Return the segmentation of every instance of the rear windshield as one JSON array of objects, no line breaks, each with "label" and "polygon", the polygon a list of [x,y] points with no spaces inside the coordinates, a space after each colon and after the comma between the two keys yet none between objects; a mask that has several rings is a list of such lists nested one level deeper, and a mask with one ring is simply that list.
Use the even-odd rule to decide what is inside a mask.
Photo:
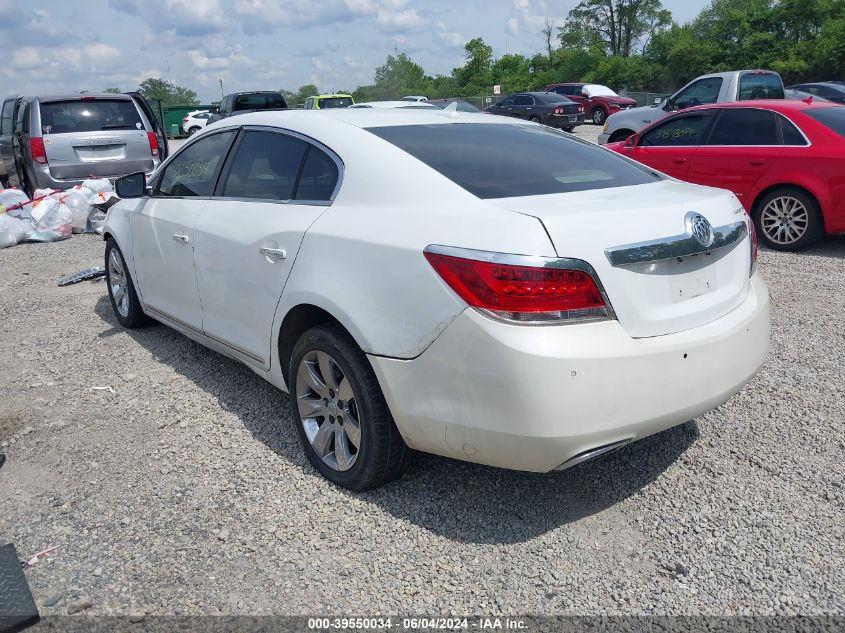
[{"label": "rear windshield", "polygon": [[783,85],[779,75],[768,73],[758,74],[748,73],[741,76],[740,80],[738,100],[771,99],[784,99],[785,97]]},{"label": "rear windshield", "polygon": [[237,96],[234,104],[233,111],[274,109],[286,109],[287,105],[281,94],[274,93],[250,94]]},{"label": "rear windshield", "polygon": [[134,103],[130,100],[104,99],[78,100],[45,102],[40,104],[40,113],[42,134],[54,134],[101,131],[106,130],[140,130],[144,129],[140,115]]},{"label": "rear windshield", "polygon": [[812,118],[826,126],[840,136],[845,137],[845,107],[830,107],[828,108],[823,108],[804,110],[803,114]]},{"label": "rear windshield", "polygon": [[546,103],[570,103],[571,101],[566,96],[556,93],[544,93],[541,95],[535,95],[535,97],[539,102]]},{"label": "rear windshield", "polygon": [[605,149],[570,138],[563,133],[541,126],[471,123],[415,125],[369,128],[370,132],[402,149],[476,196],[483,199],[541,195],[636,185],[654,182],[660,179],[654,172],[637,166]]},{"label": "rear windshield", "polygon": [[339,108],[346,108],[353,105],[353,99],[350,97],[330,97],[328,98],[320,98],[319,103],[320,109]]}]

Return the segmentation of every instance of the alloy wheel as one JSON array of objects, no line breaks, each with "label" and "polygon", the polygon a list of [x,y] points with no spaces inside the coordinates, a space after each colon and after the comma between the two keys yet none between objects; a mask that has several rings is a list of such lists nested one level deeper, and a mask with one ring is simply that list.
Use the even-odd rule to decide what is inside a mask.
[{"label": "alloy wheel", "polygon": [[108,278],[110,290],[112,296],[117,310],[121,317],[127,318],[129,311],[129,304],[128,283],[123,262],[117,250],[112,248],[108,262]]},{"label": "alloy wheel", "polygon": [[602,125],[605,119],[605,115],[603,109],[598,108],[593,111],[592,117],[594,125]]},{"label": "alloy wheel", "polygon": [[760,218],[761,229],[765,235],[771,242],[781,245],[789,245],[795,243],[804,236],[808,229],[810,220],[809,211],[803,202],[794,196],[785,195],[773,199],[763,208]]},{"label": "alloy wheel", "polygon": [[295,395],[299,414],[307,439],[318,457],[329,467],[338,471],[347,471],[354,465],[360,452],[362,437],[358,403],[349,379],[332,356],[322,350],[312,350],[303,357],[297,371]]}]

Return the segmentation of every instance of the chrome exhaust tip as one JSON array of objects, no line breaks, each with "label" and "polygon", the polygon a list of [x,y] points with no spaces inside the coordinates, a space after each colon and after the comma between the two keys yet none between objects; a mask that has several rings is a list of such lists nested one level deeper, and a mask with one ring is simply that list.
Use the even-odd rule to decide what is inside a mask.
[{"label": "chrome exhaust tip", "polygon": [[634,438],[629,438],[585,451],[574,456],[554,469],[556,471],[562,471],[597,457],[614,451],[632,442]]}]

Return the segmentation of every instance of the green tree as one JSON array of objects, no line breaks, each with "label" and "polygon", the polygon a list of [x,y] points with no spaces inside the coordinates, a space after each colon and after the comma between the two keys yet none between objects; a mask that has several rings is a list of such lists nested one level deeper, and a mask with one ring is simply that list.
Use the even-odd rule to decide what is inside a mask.
[{"label": "green tree", "polygon": [[122,92],[119,88],[113,87],[107,87],[109,88],[105,88],[103,92],[107,94],[122,94],[123,90]]},{"label": "green tree", "polygon": [[453,70],[453,76],[456,80],[460,96],[470,96],[485,95],[491,93],[493,82],[492,70],[493,62],[492,47],[486,44],[481,37],[470,40],[465,46],[466,62],[464,66]]},{"label": "green tree", "polygon": [[581,0],[578,5],[569,12],[566,24],[558,30],[563,46],[591,49],[601,45],[610,56],[628,57],[634,53],[638,44],[646,37],[668,27],[671,23],[671,13],[664,9],[660,0]]},{"label": "green tree", "polygon": [[148,101],[159,101],[163,106],[172,105],[195,105],[199,104],[196,92],[187,88],[176,85],[169,81],[153,78],[147,78],[139,84],[139,91]]}]

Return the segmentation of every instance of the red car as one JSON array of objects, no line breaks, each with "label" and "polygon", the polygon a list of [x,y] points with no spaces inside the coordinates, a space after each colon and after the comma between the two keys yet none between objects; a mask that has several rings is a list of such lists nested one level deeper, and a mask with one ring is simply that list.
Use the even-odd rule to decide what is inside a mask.
[{"label": "red car", "polygon": [[544,91],[560,94],[584,106],[586,119],[591,119],[595,125],[603,125],[607,117],[621,110],[632,108],[638,105],[634,99],[620,96],[608,87],[596,84],[576,83],[556,83],[547,85]]},{"label": "red car", "polygon": [[622,142],[610,143],[606,147],[680,180],[726,189],[734,193],[754,220],[758,235],[767,246],[780,250],[798,250],[809,246],[823,234],[845,233],[845,105],[808,101],[773,100],[715,104],[690,108],[662,119]]}]

